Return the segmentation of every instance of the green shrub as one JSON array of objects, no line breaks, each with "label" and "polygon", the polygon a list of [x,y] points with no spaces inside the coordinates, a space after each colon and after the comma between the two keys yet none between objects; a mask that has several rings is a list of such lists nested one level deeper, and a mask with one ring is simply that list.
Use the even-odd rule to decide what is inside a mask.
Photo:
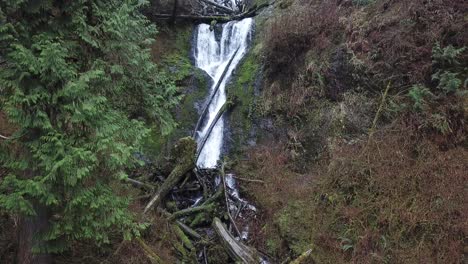
[{"label": "green shrub", "polygon": [[414,85],[410,90],[408,94],[409,98],[412,100],[413,104],[413,109],[418,110],[423,110],[427,104],[427,100],[426,102],[428,96],[433,96],[433,95],[427,87],[420,85]]}]

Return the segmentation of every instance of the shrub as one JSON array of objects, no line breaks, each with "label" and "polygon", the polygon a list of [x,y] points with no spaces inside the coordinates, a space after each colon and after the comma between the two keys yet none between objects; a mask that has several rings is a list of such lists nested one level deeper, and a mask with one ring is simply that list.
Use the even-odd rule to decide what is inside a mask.
[{"label": "shrub", "polygon": [[427,97],[433,95],[428,88],[421,85],[414,85],[410,90],[408,94],[409,98],[412,100],[414,109],[419,111],[424,109],[427,105],[427,100],[426,102]]},{"label": "shrub", "polygon": [[265,58],[272,76],[279,73],[283,76],[290,74],[295,67],[300,66],[306,52],[312,47],[318,51],[325,50],[332,43],[334,36],[340,32],[340,25],[338,21],[338,4],[334,1],[324,1],[317,4],[315,0],[304,4],[295,3],[267,25],[265,36]]},{"label": "shrub", "polygon": [[462,263],[467,214],[465,199],[464,183],[468,180],[466,172],[467,167],[464,161],[468,158],[468,152],[461,147],[455,148],[448,151],[442,151],[430,139],[417,136],[417,129],[398,124],[375,134],[375,141],[350,144],[344,142],[335,148],[330,154],[329,166],[316,173],[321,176],[315,189],[313,232],[317,249],[314,255],[316,263]]}]

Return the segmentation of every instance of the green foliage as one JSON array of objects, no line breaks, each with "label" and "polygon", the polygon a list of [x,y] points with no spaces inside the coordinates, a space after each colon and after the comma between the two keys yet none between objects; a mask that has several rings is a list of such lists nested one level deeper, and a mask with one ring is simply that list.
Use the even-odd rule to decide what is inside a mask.
[{"label": "green foliage", "polygon": [[444,48],[440,47],[440,43],[436,43],[433,48],[432,53],[433,64],[439,64],[447,66],[460,64],[459,63],[457,59],[466,49],[466,47],[458,48],[458,49],[451,45],[448,46]]},{"label": "green foliage", "polygon": [[0,73],[0,83],[3,103],[3,110],[18,129],[15,139],[2,145],[0,158],[2,163],[12,173],[0,182],[0,208],[22,215],[35,215],[34,202],[46,206],[54,217],[49,220],[51,227],[39,238],[48,242],[45,247],[35,250],[53,252],[63,251],[73,240],[84,239],[104,243],[109,242],[108,230],[120,230],[126,239],[138,234],[144,226],[134,222],[132,214],[128,210],[128,199],[117,194],[118,182],[127,177],[125,169],[139,164],[134,155],[140,148],[140,142],[149,132],[147,122],[158,124],[162,134],[168,134],[176,125],[169,110],[177,103],[176,88],[172,80],[161,74],[152,60],[148,49],[157,30],[139,11],[146,2],[133,0],[121,1],[83,0],[64,3],[57,1],[12,1],[0,3],[0,57],[6,61]]},{"label": "green foliage", "polygon": [[439,82],[437,88],[446,94],[449,93],[453,93],[458,91],[462,84],[462,80],[458,78],[459,74],[453,71],[455,67],[459,65],[459,61],[458,60],[460,56],[465,50],[467,48],[463,47],[458,49],[450,45],[442,49],[438,42],[433,49],[433,66],[439,69],[432,75],[432,79]]},{"label": "green foliage", "polygon": [[426,99],[429,97],[433,95],[428,88],[425,87],[421,85],[414,85],[410,90],[408,94],[409,98],[412,100],[413,104],[413,108],[417,110],[422,110],[427,104],[427,103]]},{"label": "green foliage", "polygon": [[432,79],[435,80],[439,81],[437,88],[445,93],[456,92],[461,86],[462,82],[458,77],[457,79],[458,73],[448,72],[450,71],[443,71],[445,72],[438,71],[438,72],[432,75]]}]

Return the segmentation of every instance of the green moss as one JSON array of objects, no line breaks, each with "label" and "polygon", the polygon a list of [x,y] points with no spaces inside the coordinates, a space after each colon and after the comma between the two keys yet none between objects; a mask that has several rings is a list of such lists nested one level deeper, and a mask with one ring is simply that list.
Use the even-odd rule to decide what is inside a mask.
[{"label": "green moss", "polygon": [[309,249],[312,242],[311,233],[312,213],[309,209],[308,203],[300,201],[295,202],[291,202],[280,212],[278,217],[276,223],[279,229],[280,236],[285,239],[289,247],[292,251],[294,255],[299,255],[308,249]]},{"label": "green moss", "polygon": [[226,252],[226,250],[222,247],[220,242],[208,246],[207,250],[207,254],[209,259],[209,263],[216,264],[221,264],[230,263],[230,258]]},{"label": "green moss", "polygon": [[282,239],[278,233],[279,232],[271,232],[271,234],[268,234],[268,236],[266,242],[266,249],[268,253],[274,256],[278,256],[280,254],[278,253],[282,251]]},{"label": "green moss", "polygon": [[234,151],[239,151],[241,146],[249,135],[249,132],[252,126],[252,122],[255,112],[255,97],[254,93],[256,80],[259,72],[259,62],[257,61],[257,57],[254,51],[256,49],[252,49],[246,56],[239,66],[236,74],[227,88],[227,93],[229,98],[236,102],[235,108],[232,111],[230,116],[231,128],[233,135],[234,143],[233,147]]}]

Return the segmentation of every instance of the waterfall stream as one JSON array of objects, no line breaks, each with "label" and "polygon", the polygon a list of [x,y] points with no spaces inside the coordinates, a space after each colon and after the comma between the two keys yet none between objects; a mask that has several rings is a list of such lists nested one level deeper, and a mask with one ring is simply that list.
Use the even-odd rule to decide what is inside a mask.
[{"label": "waterfall stream", "polygon": [[[196,132],[195,136],[197,141],[202,147],[197,163],[198,168],[210,169],[215,168],[221,156],[223,147],[224,135],[226,129],[223,117],[216,121],[215,118],[227,99],[226,92],[226,85],[229,81],[233,72],[247,52],[249,43],[251,38],[254,21],[250,18],[239,21],[233,21],[219,26],[221,29],[218,36],[216,31],[207,24],[200,24],[196,31],[197,36],[194,51],[195,63],[197,67],[205,71],[214,81],[207,98],[213,98],[208,106],[208,111],[203,119],[200,130]],[[234,174],[226,174],[225,178],[228,195],[228,209],[233,216],[239,221],[239,234],[234,234],[238,239],[247,240],[249,233],[249,223],[256,214],[256,208],[240,197]],[[217,122],[214,126],[209,135],[206,135],[213,122]],[[221,179],[218,177],[214,183],[217,185],[221,184]],[[207,136],[207,140],[204,145],[199,143]],[[221,82],[217,91],[216,88],[218,82]]]},{"label": "waterfall stream", "polygon": [[[235,69],[247,51],[249,41],[253,25],[253,19],[249,18],[240,21],[234,21],[221,25],[222,29],[221,37],[218,41],[214,31],[206,24],[200,24],[197,29],[197,36],[195,52],[195,65],[209,74],[213,81],[209,96],[216,92],[213,99],[208,107],[208,112],[202,127],[196,134],[196,138],[199,144],[208,131],[210,126],[215,120],[216,115],[226,101],[226,85]],[[223,146],[224,132],[224,121],[222,117],[217,122],[209,135],[196,164],[201,168],[214,168],[220,158]],[[227,72],[221,83],[217,92],[215,91],[215,87],[222,77],[224,71],[229,65]],[[230,66],[229,61],[236,51],[237,52]]]}]

